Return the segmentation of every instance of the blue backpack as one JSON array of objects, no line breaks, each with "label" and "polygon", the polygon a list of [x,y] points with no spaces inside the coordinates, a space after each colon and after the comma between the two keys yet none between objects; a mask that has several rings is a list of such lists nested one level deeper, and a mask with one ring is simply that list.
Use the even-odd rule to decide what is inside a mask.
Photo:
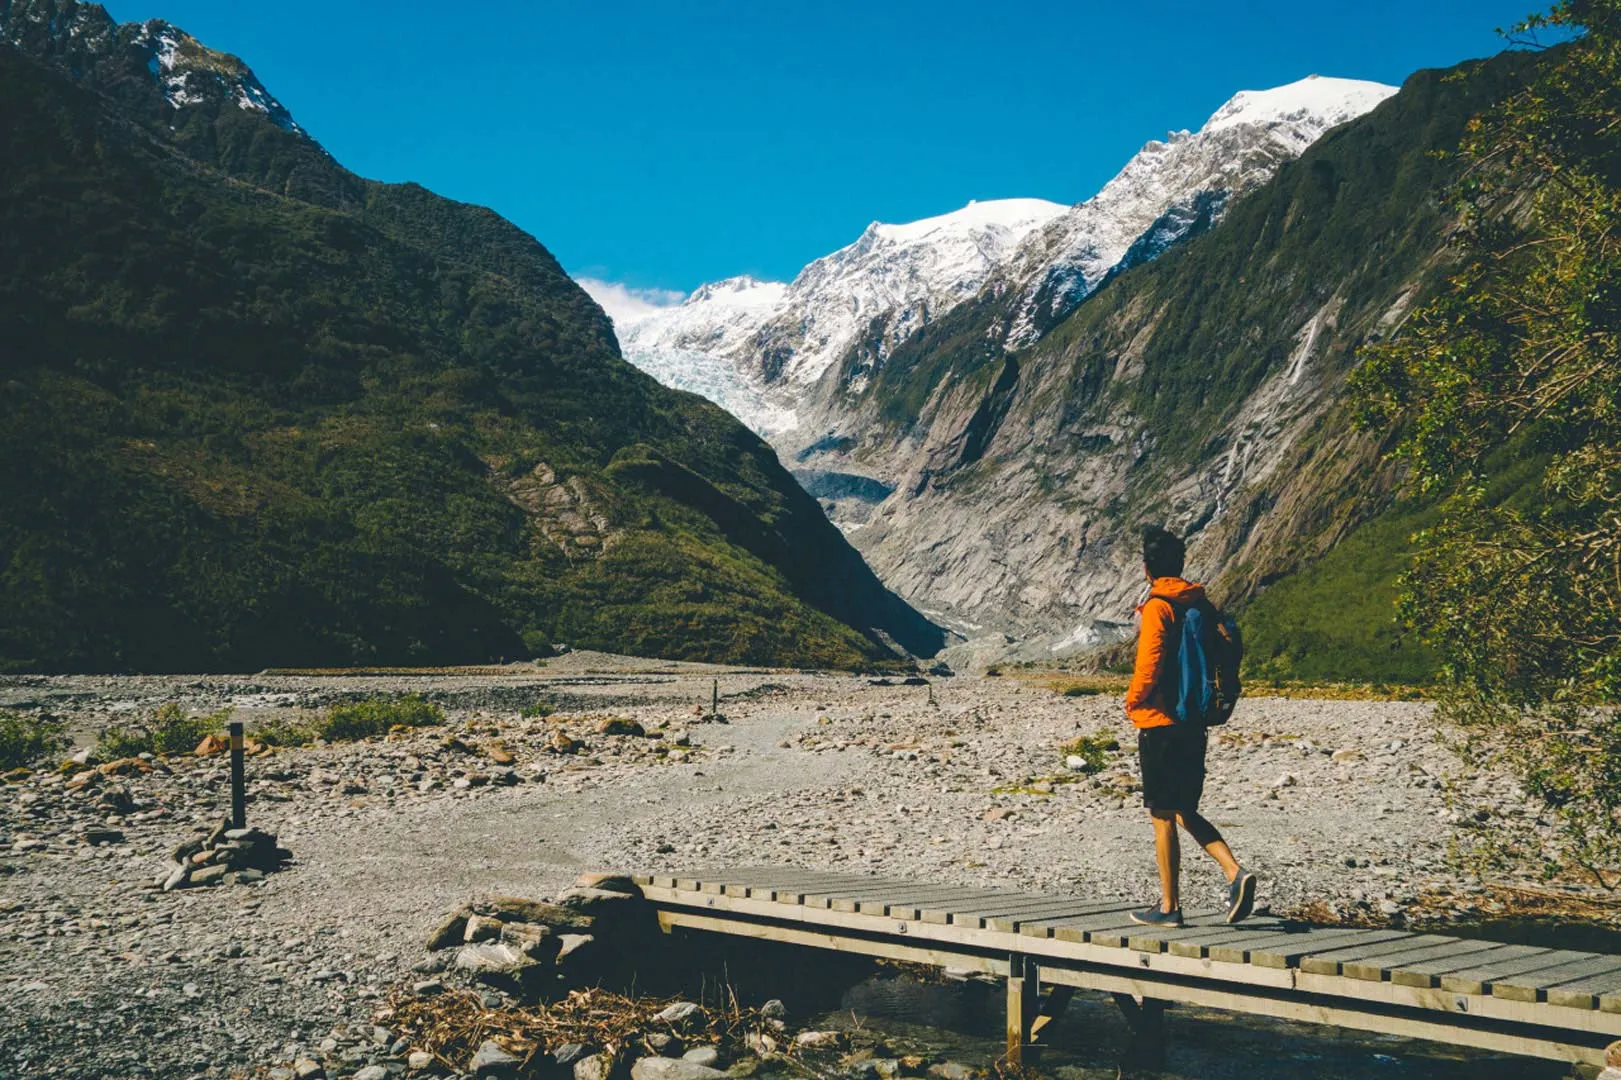
[{"label": "blue backpack", "polygon": [[1231,715],[1241,692],[1239,669],[1243,651],[1242,640],[1236,622],[1207,602],[1186,606],[1171,602],[1180,624],[1177,658],[1177,684],[1174,711],[1177,722],[1211,727],[1225,724]]}]

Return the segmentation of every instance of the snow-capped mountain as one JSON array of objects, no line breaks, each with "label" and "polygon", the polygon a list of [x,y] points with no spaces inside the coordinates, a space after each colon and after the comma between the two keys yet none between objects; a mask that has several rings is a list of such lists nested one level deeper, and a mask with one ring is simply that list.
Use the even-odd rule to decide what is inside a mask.
[{"label": "snow-capped mountain", "polygon": [[209,104],[262,113],[285,131],[304,134],[292,117],[239,58],[206,47],[190,35],[162,20],[118,25],[102,6],[63,0],[0,0],[0,40],[55,62],[102,88],[125,98],[140,92],[140,79],[131,77],[144,68],[148,89],[156,89],[167,106],[177,114]]},{"label": "snow-capped mountain", "polygon": [[1364,114],[1397,91],[1395,87],[1372,82],[1313,76],[1266,91],[1241,91],[1218,109],[1198,132],[1179,131],[1146,144],[1102,190],[1030,236],[1013,255],[998,278],[1022,295],[1006,343],[1011,347],[1023,346],[1043,334],[1096,288],[1139,245],[1130,263],[1145,261],[1187,235],[1205,229],[1219,219],[1229,200],[1267,181],[1283,163],[1294,159],[1329,129]]},{"label": "snow-capped mountain", "polygon": [[[1018,297],[1013,316],[999,331],[1007,348],[1026,346],[1056,324],[1113,272],[1147,260],[1217,222],[1231,199],[1257,187],[1329,129],[1365,113],[1395,92],[1394,86],[1313,76],[1270,90],[1240,92],[1218,109],[1198,132],[1179,131],[1146,144],[1097,195],[1070,208],[1035,198],[975,202],[958,211],[905,224],[872,223],[855,242],[806,266],[789,284],[734,278],[701,287],[683,303],[617,327],[626,357],[665,382],[712,397],[766,435],[781,436],[814,411],[818,430],[837,425],[837,400],[858,400],[872,373],[899,341],[986,288]],[[836,366],[838,387],[817,385]],[[781,447],[806,442],[808,438],[778,440]]]},{"label": "snow-capped mountain", "polygon": [[272,96],[249,68],[234,57],[207,48],[190,35],[161,20],[153,20],[139,26],[132,44],[146,55],[147,69],[160,84],[166,101],[177,110],[202,104],[218,94],[242,110],[262,112],[285,131],[302,132],[284,106]]},{"label": "snow-capped mountain", "polygon": [[1036,198],[974,202],[954,212],[905,224],[871,223],[854,243],[809,264],[795,277],[784,298],[784,306],[757,331],[751,343],[760,375],[767,381],[807,387],[854,347],[880,361],[890,347],[927,321],[977,293],[986,280],[1031,232],[1064,213],[1064,206]]},{"label": "snow-capped mountain", "polygon": [[682,303],[615,325],[626,357],[665,383],[708,396],[763,434],[774,435],[794,427],[793,400],[850,350],[860,346],[880,358],[890,346],[939,313],[972,296],[1030,232],[1065,212],[1062,205],[1032,198],[976,202],[954,212],[905,224],[871,223],[854,243],[808,265],[791,283],[766,282],[745,276],[704,285]]}]

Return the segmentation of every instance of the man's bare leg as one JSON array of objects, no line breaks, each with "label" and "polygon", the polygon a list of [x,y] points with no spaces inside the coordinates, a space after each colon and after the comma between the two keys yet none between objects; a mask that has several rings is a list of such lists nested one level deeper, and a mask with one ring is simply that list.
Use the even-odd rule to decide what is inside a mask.
[{"label": "man's bare leg", "polygon": [[1176,819],[1195,841],[1218,862],[1230,884],[1237,877],[1240,868],[1228,845],[1214,825],[1196,812],[1186,811],[1175,814]]},{"label": "man's bare leg", "polygon": [[1179,906],[1179,884],[1180,850],[1177,826],[1178,815],[1175,811],[1150,809],[1154,828],[1157,859],[1162,889],[1161,911],[1168,913],[1177,910]]}]

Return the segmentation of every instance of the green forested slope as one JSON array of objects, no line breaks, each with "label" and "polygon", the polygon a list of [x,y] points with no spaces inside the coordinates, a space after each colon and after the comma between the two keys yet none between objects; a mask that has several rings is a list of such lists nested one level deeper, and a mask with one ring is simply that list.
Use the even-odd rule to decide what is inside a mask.
[{"label": "green forested slope", "polygon": [[263,176],[297,172],[316,193],[349,189],[329,157],[246,110],[218,110],[226,125],[258,121],[262,131],[214,162],[190,140],[165,138],[116,95],[74,84],[54,67],[0,44],[0,503],[0,666],[15,669],[230,669],[270,665],[467,661],[519,655],[553,641],[671,656],[752,662],[859,665],[887,654],[872,628],[926,653],[939,633],[885,590],[758,439],[713,405],[659,387],[618,358],[607,320],[534,241],[489,212],[444,201],[419,188],[358,183],[358,198],[291,197]]}]

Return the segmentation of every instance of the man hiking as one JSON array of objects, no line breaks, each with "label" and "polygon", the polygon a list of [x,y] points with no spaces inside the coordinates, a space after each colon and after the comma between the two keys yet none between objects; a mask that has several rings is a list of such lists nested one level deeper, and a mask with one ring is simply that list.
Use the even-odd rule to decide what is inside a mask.
[{"label": "man hiking", "polygon": [[1178,824],[1219,863],[1229,882],[1227,921],[1234,924],[1253,911],[1257,879],[1241,868],[1217,829],[1197,812],[1205,780],[1206,730],[1201,718],[1178,721],[1176,708],[1179,692],[1182,621],[1191,607],[1212,612],[1202,586],[1181,579],[1185,556],[1184,541],[1159,526],[1143,529],[1143,565],[1151,587],[1149,597],[1139,609],[1141,622],[1134,672],[1125,700],[1126,713],[1137,729],[1144,802],[1152,818],[1162,894],[1160,904],[1130,914],[1137,923],[1164,926],[1183,926],[1179,892],[1180,862]]}]

